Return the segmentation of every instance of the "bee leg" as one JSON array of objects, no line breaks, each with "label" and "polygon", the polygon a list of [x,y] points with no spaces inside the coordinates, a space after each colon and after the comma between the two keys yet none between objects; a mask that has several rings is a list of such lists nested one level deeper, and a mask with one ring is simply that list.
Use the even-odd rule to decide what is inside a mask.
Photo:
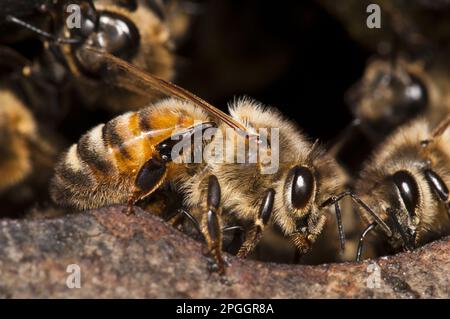
[{"label": "bee leg", "polygon": [[207,213],[202,216],[201,229],[208,246],[208,251],[213,254],[218,270],[218,274],[223,274],[225,270],[225,263],[222,256],[222,233],[221,224],[222,224],[220,211],[221,189],[217,177],[211,174],[208,181],[207,200]]},{"label": "bee leg", "polygon": [[366,235],[374,229],[376,225],[376,222],[372,222],[374,223],[369,224],[365,230],[362,233],[359,240],[356,257],[356,262],[360,262],[363,248],[363,245]]},{"label": "bee leg", "polygon": [[269,220],[273,209],[274,199],[275,195],[275,191],[271,188],[267,190],[267,191],[262,201],[257,219],[255,221],[254,225],[246,234],[246,238],[244,242],[236,255],[241,258],[245,258],[251,253],[262,238],[263,231]]},{"label": "bee leg", "polygon": [[177,226],[177,224],[181,222],[181,219],[186,218],[187,218],[201,237],[203,238],[203,234],[201,230],[200,226],[196,218],[190,213],[186,210],[182,208],[181,207],[171,219],[170,217],[169,223],[173,225],[173,226]]},{"label": "bee leg", "polygon": [[156,190],[164,181],[167,175],[166,161],[153,157],[144,164],[140,169],[136,177],[134,184],[134,189],[131,195],[129,196],[127,208],[125,212],[128,215],[132,214],[134,205],[137,201],[147,196]]},{"label": "bee leg", "polygon": [[192,127],[187,130],[177,134],[178,135],[172,135],[156,145],[157,155],[146,162],[140,169],[135,180],[134,190],[128,200],[128,207],[125,214],[132,214],[134,204],[139,200],[149,195],[157,189],[164,181],[167,175],[167,169],[166,164],[173,160],[172,155],[172,148],[184,140],[193,136],[198,132],[202,132],[207,129],[215,126],[215,124],[211,122],[206,122]]}]

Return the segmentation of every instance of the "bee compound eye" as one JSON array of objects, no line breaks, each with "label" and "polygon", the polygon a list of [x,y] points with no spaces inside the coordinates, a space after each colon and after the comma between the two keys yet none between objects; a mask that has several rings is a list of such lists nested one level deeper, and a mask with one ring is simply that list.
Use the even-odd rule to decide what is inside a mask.
[{"label": "bee compound eye", "polygon": [[398,171],[392,175],[393,181],[399,191],[402,200],[405,206],[410,217],[415,217],[415,210],[418,205],[419,199],[419,192],[418,185],[415,179],[409,172],[405,171]]},{"label": "bee compound eye", "polygon": [[425,108],[428,102],[428,94],[427,89],[423,82],[417,77],[411,74],[411,83],[407,86],[406,86],[404,94],[406,99],[411,102],[411,107],[416,109],[421,110]]},{"label": "bee compound eye", "polygon": [[133,22],[122,16],[114,13],[106,12],[102,12],[99,17],[96,31],[92,33],[87,43],[92,46],[102,49],[109,53],[119,56],[120,58],[127,59],[131,58],[136,51],[139,45],[140,37],[139,32]]},{"label": "bee compound eye", "polygon": [[292,178],[291,195],[291,200],[292,206],[298,209],[302,208],[307,206],[312,196],[314,188],[314,177],[310,169],[306,167],[301,167],[297,166],[291,169]]},{"label": "bee compound eye", "polygon": [[445,183],[440,177],[440,176],[433,171],[434,170],[426,169],[424,173],[426,179],[430,186],[438,197],[439,197],[439,199],[443,201],[448,201],[449,191]]}]

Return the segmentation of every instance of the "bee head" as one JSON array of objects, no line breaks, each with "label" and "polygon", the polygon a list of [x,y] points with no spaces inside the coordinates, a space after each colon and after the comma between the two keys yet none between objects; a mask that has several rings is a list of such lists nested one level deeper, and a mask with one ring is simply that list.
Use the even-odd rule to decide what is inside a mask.
[{"label": "bee head", "polygon": [[347,94],[346,98],[349,105],[356,118],[361,121],[362,128],[370,137],[375,138],[381,135],[383,136],[399,125],[416,116],[427,108],[428,100],[428,94],[427,89],[422,80],[417,76],[407,71],[405,67],[401,64],[392,65],[386,61],[377,61],[369,65],[362,80],[351,88]]},{"label": "bee head", "polygon": [[398,204],[393,208],[389,208],[387,212],[391,222],[392,228],[397,234],[397,236],[403,243],[404,247],[411,250],[416,247],[421,238],[420,228],[421,220],[425,217],[421,213],[423,209],[424,201],[440,202],[445,204],[448,211],[448,200],[449,192],[445,183],[439,175],[433,169],[427,168],[415,174],[421,174],[431,193],[431,198],[424,200],[428,195],[423,193],[419,185],[418,178],[411,172],[404,170],[400,170],[394,173],[391,177],[392,182],[397,198],[396,203]]},{"label": "bee head", "polygon": [[[97,11],[91,6],[84,6],[84,10],[81,11],[81,27],[71,29],[72,37],[83,39],[81,46],[86,46],[93,47],[127,60],[131,59],[135,55],[139,48],[140,40],[140,34],[135,24],[129,18],[119,13],[106,11]],[[97,62],[80,54],[76,56],[78,64],[87,72],[92,72]]]},{"label": "bee head", "polygon": [[[292,222],[290,227],[285,227],[284,232],[291,237],[292,241],[300,251],[306,252],[314,241],[316,236],[322,229],[325,221],[323,216],[317,214],[318,210],[314,204],[316,196],[316,178],[313,170],[306,166],[297,165],[289,169],[284,186],[284,206],[286,207],[288,216]],[[283,228],[283,223],[280,224],[281,228]]]}]

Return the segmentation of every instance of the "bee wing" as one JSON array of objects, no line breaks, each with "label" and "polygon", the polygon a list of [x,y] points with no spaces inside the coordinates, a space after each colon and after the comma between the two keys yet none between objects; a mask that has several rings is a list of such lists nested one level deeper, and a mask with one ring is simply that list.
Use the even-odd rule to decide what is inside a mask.
[{"label": "bee wing", "polygon": [[232,128],[240,132],[250,136],[255,134],[249,131],[244,125],[233,118],[192,93],[174,84],[159,78],[143,71],[131,64],[106,52],[90,47],[82,49],[84,57],[92,59],[97,62],[101,71],[107,71],[106,77],[114,77],[116,84],[141,94],[151,89],[156,90],[166,95],[176,97],[190,102],[200,107],[212,116],[217,119],[224,122]]}]

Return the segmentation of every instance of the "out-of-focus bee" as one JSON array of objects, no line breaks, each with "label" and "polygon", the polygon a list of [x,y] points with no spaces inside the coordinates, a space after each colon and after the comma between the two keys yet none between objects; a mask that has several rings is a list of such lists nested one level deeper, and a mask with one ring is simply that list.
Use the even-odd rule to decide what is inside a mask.
[{"label": "out-of-focus bee", "polygon": [[[14,188],[14,198],[17,198],[17,202],[24,203],[24,197],[30,198],[31,192],[27,191],[22,192],[14,187],[20,184],[26,180],[42,187],[48,180],[51,174],[53,162],[56,158],[58,141],[48,137],[48,132],[40,127],[33,114],[28,108],[14,85],[22,68],[30,62],[11,48],[0,46],[0,142],[0,173],[2,177],[0,183],[0,193],[4,195],[8,191]],[[25,192],[28,196],[22,196]],[[4,198],[1,204],[5,204]]]},{"label": "out-of-focus bee", "polygon": [[[139,89],[152,86],[179,99],[173,98],[156,103],[137,112],[130,112],[95,127],[87,133],[63,155],[57,167],[51,188],[52,197],[55,203],[79,209],[87,209],[119,203],[128,203],[130,209],[139,200],[149,196],[164,185],[171,184],[182,194],[186,213],[195,220],[200,220],[199,228],[204,236],[220,270],[225,269],[221,253],[223,225],[240,223],[246,232],[245,240],[237,255],[244,258],[252,251],[261,238],[264,228],[270,227],[290,240],[302,254],[307,252],[323,229],[329,213],[329,206],[334,204],[342,247],[344,243],[344,234],[341,219],[339,201],[345,194],[339,197],[333,196],[342,191],[344,179],[338,164],[316,143],[310,143],[294,124],[282,117],[275,109],[267,108],[249,99],[240,99],[230,106],[230,117],[189,92],[143,72],[124,61],[106,53],[87,48],[85,54],[95,54],[104,64],[101,68],[113,74],[117,82],[133,83]],[[267,156],[258,155],[258,161],[252,162],[247,159],[242,163],[209,161],[204,159],[197,163],[190,161],[191,152],[174,152],[174,148],[180,145],[180,137],[187,138],[189,146],[198,133],[202,138],[202,149],[216,150],[223,149],[224,154],[234,154],[236,144],[230,141],[239,141],[249,144],[256,139],[259,146],[265,145],[270,155],[275,155],[279,161],[278,169],[268,174],[261,173],[267,168]],[[215,127],[215,134],[205,137],[208,130]],[[268,129],[266,141],[261,137],[264,128]],[[273,134],[271,128],[278,129]]]},{"label": "out-of-focus bee", "polygon": [[375,152],[373,157],[361,172],[361,178],[355,183],[355,188],[363,201],[390,227],[388,232],[381,231],[377,222],[365,212],[361,210],[361,216],[367,227],[361,236],[357,259],[361,256],[363,240],[368,233],[375,230],[381,240],[385,237],[391,249],[398,251],[404,249],[411,250],[431,240],[444,235],[450,233],[449,196],[448,185],[450,185],[450,132],[447,128],[450,122],[449,117],[437,124],[425,118],[418,119],[401,127],[383,142]]},{"label": "out-of-focus bee", "polygon": [[28,140],[36,135],[36,129],[34,120],[32,114],[26,109],[18,98],[9,90],[2,89],[0,92],[0,150],[0,172],[2,177],[0,183],[0,192],[16,184],[21,181],[30,173],[32,168],[30,151],[28,145]]},{"label": "out-of-focus bee", "polygon": [[154,0],[98,0],[94,2],[87,0],[80,0],[72,1],[60,0],[43,7],[42,12],[51,17],[49,31],[39,29],[13,16],[9,16],[8,20],[21,26],[32,30],[45,39],[44,45],[46,49],[38,64],[28,72],[32,77],[33,73],[42,74],[47,78],[51,73],[51,84],[66,92],[61,96],[71,99],[75,95],[66,93],[74,91],[77,97],[77,101],[89,106],[101,106],[113,111],[122,111],[140,107],[157,97],[147,94],[132,94],[128,91],[120,89],[111,92],[104,82],[109,80],[102,77],[94,71],[98,62],[82,55],[82,48],[88,46],[98,48],[128,61],[153,74],[167,80],[173,79],[174,74],[175,60],[173,51],[174,43],[168,24],[165,20],[165,8],[162,1]]},{"label": "out-of-focus bee", "polygon": [[450,111],[450,82],[446,73],[436,66],[426,66],[420,61],[413,62],[401,57],[397,57],[390,60],[374,59],[369,63],[361,80],[350,89],[347,95],[347,100],[356,119],[363,132],[371,140],[377,144],[399,126],[421,115],[431,118],[435,115]]},{"label": "out-of-focus bee", "polygon": [[[50,174],[52,161],[48,160],[57,155],[50,143],[41,136],[36,122],[31,112],[25,106],[21,100],[16,96],[12,90],[3,87],[0,91],[0,172],[2,177],[0,183],[0,193],[22,182],[32,174],[36,173],[36,167],[41,168],[46,167],[48,174]],[[42,177],[46,172],[42,170],[38,172]]]}]

